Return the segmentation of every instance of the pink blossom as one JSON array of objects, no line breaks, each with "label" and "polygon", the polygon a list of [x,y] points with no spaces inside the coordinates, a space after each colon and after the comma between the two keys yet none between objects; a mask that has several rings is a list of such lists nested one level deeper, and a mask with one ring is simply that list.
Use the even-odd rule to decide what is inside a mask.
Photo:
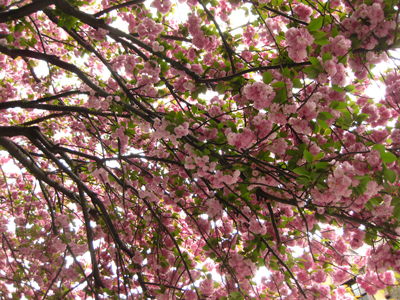
[{"label": "pink blossom", "polygon": [[199,285],[199,290],[202,291],[200,292],[206,296],[211,296],[213,293],[214,292],[213,281],[212,279],[206,279],[202,281],[201,281]]},{"label": "pink blossom", "polygon": [[285,34],[287,43],[289,47],[288,51],[289,53],[289,57],[296,62],[302,62],[307,56],[306,47],[312,45],[314,41],[314,37],[310,34],[306,28],[291,28]]},{"label": "pink blossom", "polygon": [[275,95],[275,93],[272,88],[272,87],[261,82],[256,82],[252,84],[248,83],[243,89],[243,94],[247,99],[255,101],[254,102],[254,107],[257,109],[263,109],[269,107]]},{"label": "pink blossom", "polygon": [[310,17],[313,11],[311,7],[307,6],[302,3],[298,3],[293,9],[293,12],[298,15],[298,17],[299,19],[308,23],[310,22]]}]

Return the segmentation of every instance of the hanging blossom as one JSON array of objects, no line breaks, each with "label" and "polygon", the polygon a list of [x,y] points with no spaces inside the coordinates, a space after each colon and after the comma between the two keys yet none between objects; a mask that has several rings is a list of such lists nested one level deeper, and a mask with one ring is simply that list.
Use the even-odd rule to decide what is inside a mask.
[{"label": "hanging blossom", "polygon": [[314,38],[309,32],[306,28],[289,28],[285,34],[286,42],[288,46],[288,50],[289,56],[293,61],[297,62],[301,62],[307,58],[307,54],[306,47],[312,45],[314,41]]}]

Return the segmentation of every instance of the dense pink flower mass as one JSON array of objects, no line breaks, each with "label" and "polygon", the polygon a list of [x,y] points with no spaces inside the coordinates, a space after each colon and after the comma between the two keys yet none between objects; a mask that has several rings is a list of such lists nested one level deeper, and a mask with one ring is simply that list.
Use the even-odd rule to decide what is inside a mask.
[{"label": "dense pink flower mass", "polygon": [[285,34],[286,40],[288,47],[288,53],[290,58],[297,62],[302,62],[307,56],[307,52],[306,50],[307,46],[311,46],[314,42],[314,38],[309,32],[306,28],[290,28]]},{"label": "dense pink flower mass", "polygon": [[[345,282],[355,281],[370,295],[396,285],[400,272],[400,72],[397,55],[392,53],[399,45],[399,6],[393,0],[328,1],[322,2],[275,0],[236,1],[168,0],[110,1],[32,1],[0,0],[0,299],[113,299],[302,300],[306,299],[349,300],[354,298]],[[372,94],[369,86],[378,87],[379,93]]]}]

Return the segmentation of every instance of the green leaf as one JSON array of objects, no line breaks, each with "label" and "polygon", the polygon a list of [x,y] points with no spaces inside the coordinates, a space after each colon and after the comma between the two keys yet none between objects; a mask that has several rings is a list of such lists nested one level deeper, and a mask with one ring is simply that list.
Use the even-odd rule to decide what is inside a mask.
[{"label": "green leaf", "polygon": [[381,158],[383,162],[387,163],[391,163],[397,160],[397,157],[393,154],[389,152],[385,152],[381,153]]},{"label": "green leaf", "polygon": [[304,67],[303,72],[307,74],[308,78],[312,79],[316,79],[320,73],[320,70],[319,70],[313,66],[309,66],[305,68]]},{"label": "green leaf", "polygon": [[383,199],[380,197],[373,197],[375,198],[371,198],[369,201],[375,206],[379,206],[381,202]]},{"label": "green leaf", "polygon": [[336,85],[332,85],[332,89],[336,91],[336,92],[343,93],[344,89],[339,87]]},{"label": "green leaf", "polygon": [[325,129],[329,128],[328,124],[323,120],[319,119],[317,119],[318,124],[323,128]]},{"label": "green leaf", "polygon": [[280,81],[281,82],[276,82],[270,86],[274,87],[285,87],[286,84],[285,83]]},{"label": "green leaf", "polygon": [[333,118],[334,118],[334,116],[328,112],[323,111],[319,113],[318,118],[319,119],[323,120],[327,120]]},{"label": "green leaf", "polygon": [[400,204],[400,197],[393,197],[391,201],[391,206],[398,206],[396,205]]},{"label": "green leaf", "polygon": [[386,150],[385,146],[380,144],[377,144],[373,146],[372,149],[377,150],[381,153],[381,154],[385,152]]},{"label": "green leaf", "polygon": [[239,291],[235,291],[229,294],[229,296],[230,299],[240,299],[238,298],[243,297],[241,293]]},{"label": "green leaf", "polygon": [[372,201],[368,201],[368,202],[364,204],[365,208],[368,210],[373,211],[374,209],[374,207],[372,203],[370,202]]},{"label": "green leaf", "polygon": [[337,36],[339,33],[338,29],[335,27],[334,27],[331,33],[331,37],[333,38]]},{"label": "green leaf", "polygon": [[336,101],[332,101],[330,105],[330,108],[333,108],[337,110],[346,108],[347,107],[347,103],[345,102],[341,102],[334,100]]},{"label": "green leaf", "polygon": [[400,204],[397,204],[394,209],[393,211],[393,215],[396,219],[400,220]]},{"label": "green leaf", "polygon": [[295,78],[294,78],[292,82],[294,87],[296,88],[300,88],[299,89],[303,87],[303,85],[300,80],[301,79]]},{"label": "green leaf", "polygon": [[384,175],[387,181],[391,182],[389,183],[393,183],[395,182],[397,177],[395,172],[394,171],[389,169],[385,169],[384,171]]},{"label": "green leaf", "polygon": [[210,250],[210,247],[207,245],[205,245],[201,248],[206,251]]},{"label": "green leaf", "polygon": [[312,20],[307,27],[310,32],[312,31],[316,31],[320,29],[322,27],[323,21],[323,17],[319,17],[319,18]]},{"label": "green leaf", "polygon": [[[317,169],[328,169],[329,166],[331,166],[329,163],[325,162],[320,162],[316,164],[315,167]],[[317,155],[316,158],[318,155],[317,153]]]},{"label": "green leaf", "polygon": [[12,43],[14,40],[14,36],[11,34],[9,34],[6,38],[6,39],[8,43]]},{"label": "green leaf", "polygon": [[326,32],[320,31],[315,31],[310,33],[313,35],[314,39],[320,39],[326,36],[327,34]]},{"label": "green leaf", "polygon": [[303,154],[307,162],[312,163],[314,157],[313,156],[308,150],[304,150]]},{"label": "green leaf", "polygon": [[332,59],[332,55],[329,53],[327,52],[323,54],[322,57],[322,58],[324,62]]},{"label": "green leaf", "polygon": [[362,113],[358,115],[355,119],[355,121],[359,123],[360,124],[367,119],[369,115],[367,114]]},{"label": "green leaf", "polygon": [[219,94],[223,94],[226,90],[226,87],[224,83],[220,83],[216,85],[215,89]]},{"label": "green leaf", "polygon": [[310,175],[309,171],[302,167],[299,167],[292,170],[292,171],[297,174],[299,175],[303,175],[308,176]]},{"label": "green leaf", "polygon": [[319,67],[321,65],[319,60],[317,59],[319,58],[313,57],[309,57],[309,59],[312,64],[313,65],[317,67],[317,66]]},{"label": "green leaf", "polygon": [[267,71],[262,74],[263,80],[263,81],[265,84],[269,84],[273,79],[273,75],[268,71]]},{"label": "green leaf", "polygon": [[324,37],[320,39],[315,39],[314,42],[314,44],[321,45],[326,45],[330,43],[328,39],[325,37]]},{"label": "green leaf", "polygon": [[319,160],[323,158],[325,154],[323,152],[319,152],[314,158],[315,161]]}]

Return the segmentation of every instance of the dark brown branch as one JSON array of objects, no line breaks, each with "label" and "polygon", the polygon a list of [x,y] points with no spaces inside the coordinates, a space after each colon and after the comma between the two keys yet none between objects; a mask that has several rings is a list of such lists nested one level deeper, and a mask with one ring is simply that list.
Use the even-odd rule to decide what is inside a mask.
[{"label": "dark brown branch", "polygon": [[42,0],[40,1],[35,1],[22,7],[18,9],[10,10],[5,12],[1,12],[0,15],[0,23],[4,23],[10,21],[20,19],[31,14],[39,11],[50,5],[55,4],[54,0]]},{"label": "dark brown branch", "polygon": [[[143,105],[140,101],[137,101],[122,81],[119,76],[114,70],[111,66],[104,58],[94,47],[89,44],[74,30],[70,30],[64,26],[63,29],[83,47],[88,51],[94,53],[99,60],[104,64],[112,75],[114,79],[132,102],[136,104],[139,109],[135,107],[131,106],[130,110],[143,119],[147,121],[152,122],[152,115],[158,116],[149,110],[145,107]],[[49,17],[51,21],[57,24],[59,20],[54,16],[50,10],[45,10],[46,15]],[[123,102],[119,103],[126,107],[128,104],[122,101]]]},{"label": "dark brown branch", "polygon": [[269,201],[267,199],[266,202],[268,209],[269,212],[271,217],[272,224],[276,237],[277,241],[277,245],[280,245],[281,243],[279,231],[277,227],[277,225],[275,219],[274,213],[271,205]]},{"label": "dark brown branch", "polygon": [[[191,43],[192,43],[192,40],[190,39],[188,39],[184,37],[166,35],[160,34],[160,36],[162,39],[166,39],[180,41]],[[136,33],[132,33],[129,35],[132,35],[134,37],[138,37],[140,36]]]},{"label": "dark brown branch", "polygon": [[[10,140],[2,136],[5,136],[0,129],[0,145],[5,149],[31,173],[39,180],[41,180],[50,186],[66,195],[69,198],[75,202],[79,203],[77,195],[70,190],[64,186],[56,182],[48,177],[47,174],[32,161],[28,159],[26,155]],[[10,135],[8,136],[25,135],[21,133],[17,134],[16,135],[14,131],[14,135]],[[35,129],[30,128],[30,132]],[[28,129],[27,127],[23,129]]]},{"label": "dark brown branch", "polygon": [[[286,14],[280,11],[273,8],[269,7],[266,5],[263,6],[259,8],[264,9],[265,9],[272,12],[291,20],[300,24],[307,25],[305,26],[310,25],[307,22],[303,21],[292,16]],[[255,4],[257,4],[251,1],[249,1],[250,3]]]},{"label": "dark brown branch", "polygon": [[110,12],[116,9],[122,8],[133,5],[143,3],[147,0],[133,0],[131,1],[130,1],[116,5],[109,7],[101,11],[94,14],[92,15],[96,18],[102,15]]},{"label": "dark brown branch", "polygon": [[[27,104],[26,102],[21,104],[13,106],[14,107],[27,108],[33,108],[42,110],[53,111],[73,112],[77,112],[79,113],[92,115],[107,116],[115,116],[115,114],[113,113],[107,113],[100,111],[84,107],[72,106],[53,105],[47,104],[37,104],[29,102]],[[121,117],[131,117],[131,115],[118,115]],[[12,102],[16,102],[18,101],[14,101]]]},{"label": "dark brown branch", "polygon": [[164,54],[160,52],[153,52],[152,47],[131,35],[113,27],[105,24],[104,20],[100,20],[95,18],[91,15],[81,11],[77,9],[64,0],[55,0],[57,7],[66,13],[77,18],[83,22],[97,29],[102,28],[108,31],[108,35],[112,38],[124,38],[130,41],[136,45],[142,48],[156,56],[163,59],[173,67],[184,72],[191,77],[196,81],[200,79],[199,75],[193,71],[187,68],[178,62],[168,57]]},{"label": "dark brown branch", "polygon": [[75,74],[86,84],[100,95],[106,98],[109,94],[91,81],[84,72],[74,65],[61,60],[57,57],[53,55],[49,55],[29,50],[16,49],[12,49],[3,44],[0,43],[0,52],[4,53],[14,59],[20,56],[23,57],[28,57],[37,59],[45,61]]},{"label": "dark brown branch", "polygon": [[90,93],[88,92],[79,91],[73,90],[74,91],[70,91],[51,96],[46,97],[35,100],[30,101],[28,100],[21,100],[4,102],[0,103],[0,110],[12,108],[17,107],[23,107],[23,105],[27,104],[40,103],[47,102],[61,98],[67,97],[72,95],[81,94],[90,95]]},{"label": "dark brown branch", "polygon": [[234,53],[234,52],[230,47],[225,38],[218,24],[215,19],[211,13],[207,8],[206,5],[203,4],[201,0],[198,0],[198,1],[203,8],[206,13],[216,27],[217,31],[218,31],[223,42],[224,46],[226,50],[231,64],[232,72],[232,73],[236,73],[236,68],[235,70],[234,62],[232,57],[232,53]]},{"label": "dark brown branch", "polygon": [[29,63],[29,61],[26,57],[22,57],[25,62],[27,66],[27,67],[32,75],[32,76],[34,79],[36,83],[40,83],[41,81],[37,76],[34,70]]},{"label": "dark brown branch", "polygon": [[206,79],[200,79],[196,80],[197,82],[202,83],[206,83],[222,81],[228,81],[236,77],[249,73],[260,71],[265,71],[275,69],[279,69],[282,67],[286,67],[291,68],[305,66],[311,65],[311,62],[307,61],[308,62],[295,63],[278,65],[264,66],[252,68],[238,72],[234,74],[223,77]]},{"label": "dark brown branch", "polygon": [[[54,147],[41,133],[39,128],[33,128],[30,132],[24,131],[22,135],[26,135],[35,146],[39,149],[62,170],[77,184],[81,187],[84,192],[91,198],[93,204],[99,208],[101,212],[101,215],[108,228],[115,243],[131,258],[135,255],[122,241],[119,236],[119,235],[110,218],[106,208],[102,201],[98,198],[97,194],[84,184],[78,176],[77,176],[68,168],[49,150]],[[79,203],[79,197],[67,189],[67,193],[62,190],[59,190],[67,195],[72,194],[74,198],[70,198]],[[8,145],[2,141],[7,139],[0,137],[0,144],[9,151],[13,152],[15,150],[11,147],[6,148],[3,144]],[[73,165],[71,160],[65,153],[61,153],[62,158],[68,163]],[[141,284],[141,286],[146,296],[148,295],[146,286]],[[143,282],[143,278],[140,272],[138,272],[139,282]],[[36,178],[41,179],[47,183],[46,180],[42,179],[43,176],[39,176],[35,173]],[[40,168],[39,170],[44,173]],[[18,147],[14,147],[19,150]]]},{"label": "dark brown branch", "polygon": [[53,153],[67,152],[68,153],[86,158],[94,161],[101,164],[107,161],[120,160],[118,159],[127,160],[133,158],[146,159],[146,160],[162,162],[169,164],[183,165],[179,162],[162,158],[148,156],[132,154],[124,156],[122,156],[107,158],[102,159],[92,155],[85,153],[69,149],[63,147],[55,146],[53,149]]},{"label": "dark brown branch", "polygon": [[90,225],[90,219],[88,211],[87,201],[85,197],[85,194],[83,190],[82,185],[78,183],[78,186],[81,203],[82,210],[84,218],[87,238],[88,243],[88,247],[91,259],[92,265],[92,271],[94,279],[94,286],[97,288],[102,287],[104,288],[105,286],[101,279],[100,274],[93,243],[94,239],[92,229]]},{"label": "dark brown branch", "polygon": [[[325,216],[335,218],[353,223],[357,223],[358,224],[363,225],[367,228],[373,228],[377,227],[377,226],[371,223],[355,217],[346,216],[346,215],[338,213],[331,213],[329,214],[325,214]],[[261,196],[267,198],[265,199],[270,199],[280,203],[282,203],[297,207],[297,203],[296,200],[293,200],[283,199],[270,194],[260,189],[256,190]],[[382,228],[381,232],[382,231],[395,236],[399,236],[396,232],[387,228]],[[312,211],[317,211],[317,207],[315,207],[307,205],[305,208]]]}]

